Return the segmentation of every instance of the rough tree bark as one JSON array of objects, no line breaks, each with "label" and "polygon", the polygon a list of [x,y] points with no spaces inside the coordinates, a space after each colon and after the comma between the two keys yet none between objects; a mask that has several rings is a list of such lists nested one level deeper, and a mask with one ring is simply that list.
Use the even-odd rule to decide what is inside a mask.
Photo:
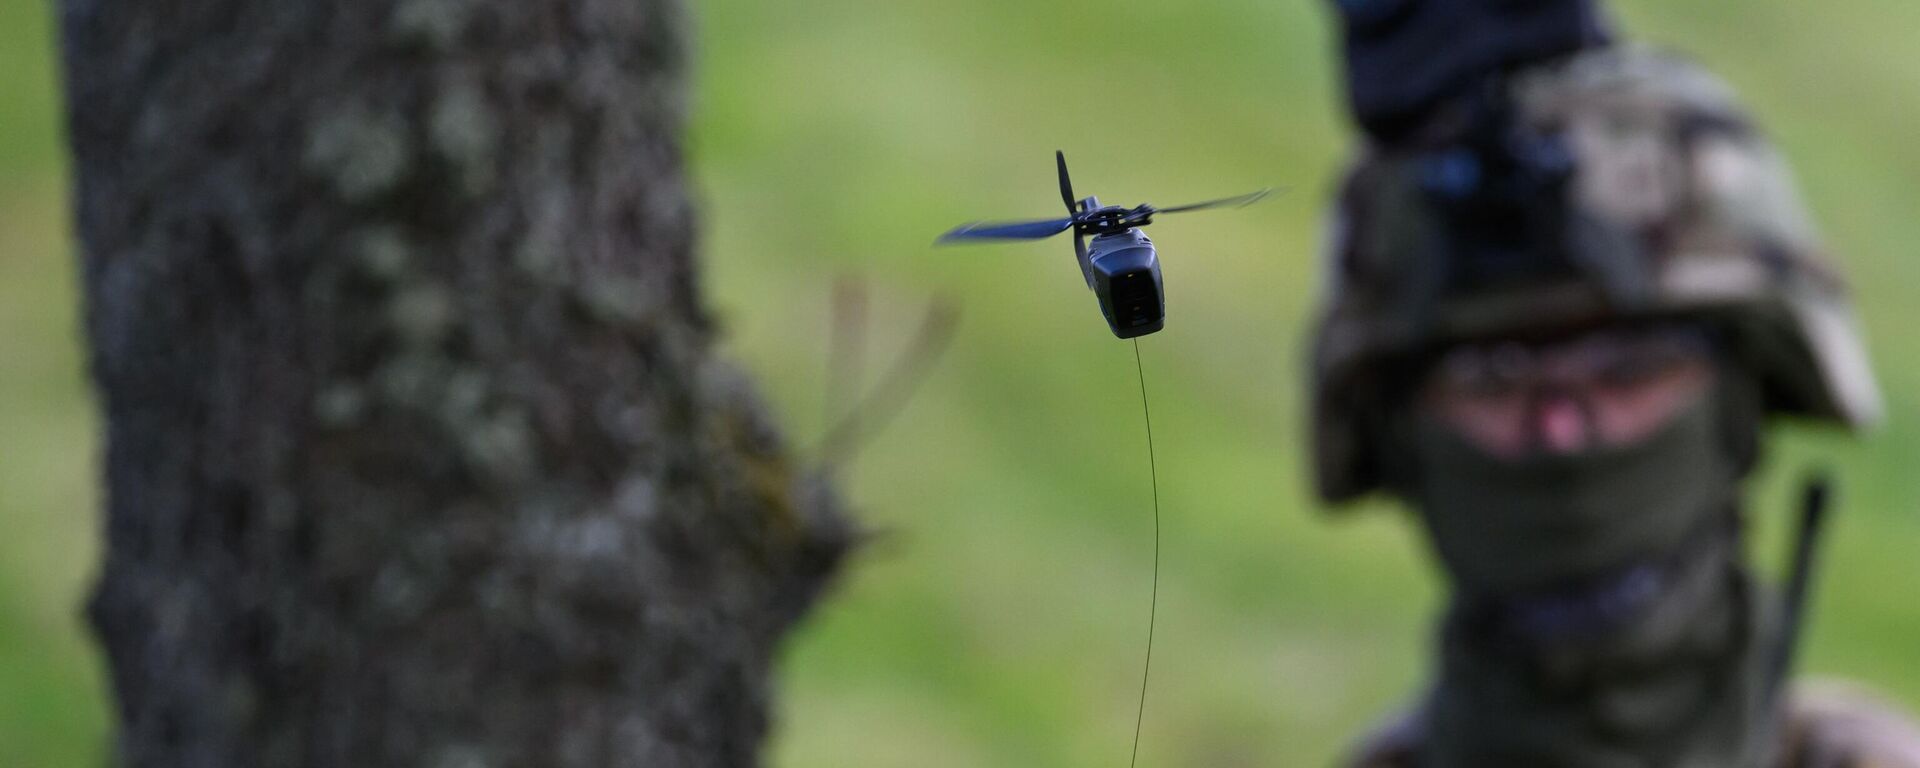
[{"label": "rough tree bark", "polygon": [[777,641],[827,580],[849,538],[829,489],[791,461],[744,380],[714,355],[714,331],[700,301],[681,157],[687,55],[682,10],[676,0],[286,0],[62,0],[63,40],[91,363],[106,417],[107,557],[88,613],[107,651],[119,713],[118,760],[138,766],[725,766],[753,764],[767,724],[768,666]]}]

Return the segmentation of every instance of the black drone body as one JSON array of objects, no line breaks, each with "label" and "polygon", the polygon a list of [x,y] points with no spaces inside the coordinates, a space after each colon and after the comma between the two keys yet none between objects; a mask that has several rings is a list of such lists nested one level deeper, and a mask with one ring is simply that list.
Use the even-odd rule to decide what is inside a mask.
[{"label": "black drone body", "polygon": [[984,223],[965,225],[942,236],[941,244],[973,240],[1014,240],[1045,239],[1072,229],[1075,237],[1075,253],[1088,287],[1094,291],[1109,326],[1118,338],[1127,339],[1154,333],[1164,328],[1164,292],[1160,264],[1154,244],[1140,230],[1158,214],[1251,204],[1270,193],[1267,189],[1247,195],[1170,208],[1102,206],[1096,197],[1075,199],[1063,151],[1056,156],[1062,198],[1070,214],[1068,218],[1014,223]]}]

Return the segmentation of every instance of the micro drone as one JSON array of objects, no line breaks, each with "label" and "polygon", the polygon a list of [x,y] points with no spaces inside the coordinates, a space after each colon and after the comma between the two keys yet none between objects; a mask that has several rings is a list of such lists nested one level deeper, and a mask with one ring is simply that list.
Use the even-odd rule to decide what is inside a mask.
[{"label": "micro drone", "polygon": [[1063,151],[1056,154],[1061,195],[1070,215],[1066,218],[1025,222],[968,224],[941,236],[940,244],[979,240],[1041,240],[1073,229],[1076,256],[1088,287],[1096,293],[1103,314],[1116,337],[1126,339],[1154,333],[1164,328],[1164,292],[1160,266],[1154,244],[1138,229],[1151,223],[1154,215],[1224,207],[1243,207],[1266,197],[1272,190],[1267,188],[1250,194],[1170,208],[1159,208],[1144,204],[1130,209],[1119,206],[1102,206],[1096,196],[1075,200]]}]

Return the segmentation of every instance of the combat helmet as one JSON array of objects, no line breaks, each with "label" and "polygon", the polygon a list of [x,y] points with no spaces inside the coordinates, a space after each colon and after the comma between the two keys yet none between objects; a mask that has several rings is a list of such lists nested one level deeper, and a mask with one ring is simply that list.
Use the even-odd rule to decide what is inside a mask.
[{"label": "combat helmet", "polygon": [[1382,487],[1382,412],[1422,355],[1455,341],[1570,330],[1595,324],[1674,317],[1709,323],[1758,379],[1767,412],[1802,415],[1860,429],[1879,420],[1880,401],[1846,287],[1817,240],[1786,167],[1721,81],[1680,56],[1642,47],[1606,47],[1503,75],[1435,116],[1421,134],[1390,146],[1368,145],[1347,172],[1329,227],[1325,255],[1325,293],[1313,341],[1311,399],[1317,491],[1328,502],[1348,500]]}]

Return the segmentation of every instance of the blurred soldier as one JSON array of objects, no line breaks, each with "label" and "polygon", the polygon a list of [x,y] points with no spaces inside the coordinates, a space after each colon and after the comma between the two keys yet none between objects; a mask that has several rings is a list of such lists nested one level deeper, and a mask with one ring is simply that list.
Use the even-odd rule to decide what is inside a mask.
[{"label": "blurred soldier", "polygon": [[[1920,768],[1920,735],[1906,718],[1858,692],[1781,692],[1798,616],[1751,574],[1743,556],[1741,483],[1756,462],[1767,417],[1787,413],[1860,429],[1878,420],[1880,403],[1844,286],[1812,233],[1785,168],[1720,81],[1678,57],[1611,44],[1589,0],[1342,0],[1355,116],[1370,138],[1346,180],[1330,232],[1327,297],[1314,339],[1313,406],[1317,490],[1330,503],[1385,490],[1414,508],[1451,583],[1433,689],[1408,713],[1363,744],[1352,761],[1357,766],[1641,768]],[[1443,43],[1421,39],[1420,24],[1444,32]]]}]

